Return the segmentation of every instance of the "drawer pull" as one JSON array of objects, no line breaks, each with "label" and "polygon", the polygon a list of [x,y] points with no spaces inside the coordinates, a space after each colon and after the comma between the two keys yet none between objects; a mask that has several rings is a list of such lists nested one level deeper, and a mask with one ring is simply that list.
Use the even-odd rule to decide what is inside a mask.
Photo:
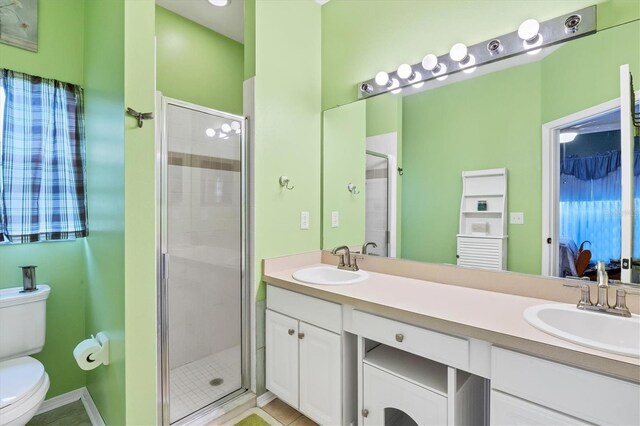
[{"label": "drawer pull", "polygon": [[404,338],[404,335],[400,333],[399,333],[395,335],[395,340],[398,342],[403,342]]},{"label": "drawer pull", "polygon": [[305,334],[303,333],[298,333],[298,337],[299,339],[303,339],[305,336]]},{"label": "drawer pull", "polygon": [[295,330],[293,329],[289,329],[288,332],[289,335],[293,335],[295,332]]},{"label": "drawer pull", "polygon": [[361,413],[363,417],[367,418],[369,413],[368,409],[362,409]]}]

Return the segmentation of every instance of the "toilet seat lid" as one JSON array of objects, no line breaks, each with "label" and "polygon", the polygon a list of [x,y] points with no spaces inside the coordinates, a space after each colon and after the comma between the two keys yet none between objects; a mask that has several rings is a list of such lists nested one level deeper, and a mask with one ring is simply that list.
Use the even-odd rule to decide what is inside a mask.
[{"label": "toilet seat lid", "polygon": [[0,362],[0,409],[4,408],[14,403],[31,394],[45,379],[45,373],[43,365],[35,359],[27,356]]}]

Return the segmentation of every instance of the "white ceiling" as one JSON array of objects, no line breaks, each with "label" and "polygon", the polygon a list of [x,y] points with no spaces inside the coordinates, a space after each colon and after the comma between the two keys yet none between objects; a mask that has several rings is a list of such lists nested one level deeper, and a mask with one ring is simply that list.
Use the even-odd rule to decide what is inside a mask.
[{"label": "white ceiling", "polygon": [[[244,0],[232,0],[228,6],[222,7],[216,7],[209,4],[207,0],[156,0],[156,4],[188,19],[226,36],[234,40],[244,44]],[[322,6],[331,0],[313,0]]]},{"label": "white ceiling", "polygon": [[244,43],[244,0],[232,0],[228,6],[222,7],[218,7],[210,5],[207,0],[156,0],[156,4],[199,24],[215,31],[240,43]]}]

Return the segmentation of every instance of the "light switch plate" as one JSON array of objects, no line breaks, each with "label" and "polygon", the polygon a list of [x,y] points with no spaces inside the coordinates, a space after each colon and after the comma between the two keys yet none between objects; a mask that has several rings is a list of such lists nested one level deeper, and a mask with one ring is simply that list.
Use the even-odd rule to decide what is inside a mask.
[{"label": "light switch plate", "polygon": [[514,212],[510,213],[510,224],[515,224],[520,225],[524,224],[524,213],[522,212]]},{"label": "light switch plate", "polygon": [[339,212],[337,211],[332,211],[331,214],[331,225],[334,229],[335,228],[339,227]]},{"label": "light switch plate", "polygon": [[300,215],[300,229],[304,230],[308,230],[309,228],[309,212],[307,211],[302,211]]}]

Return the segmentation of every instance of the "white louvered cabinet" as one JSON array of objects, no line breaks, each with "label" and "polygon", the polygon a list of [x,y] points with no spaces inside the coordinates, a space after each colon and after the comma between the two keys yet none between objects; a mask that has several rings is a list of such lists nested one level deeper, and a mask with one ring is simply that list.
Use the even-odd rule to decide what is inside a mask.
[{"label": "white louvered cabinet", "polygon": [[507,172],[506,168],[484,170],[466,171],[462,173],[462,196],[461,200],[459,233],[457,237],[457,264],[461,266],[474,267],[498,270],[505,270],[507,266]]}]

